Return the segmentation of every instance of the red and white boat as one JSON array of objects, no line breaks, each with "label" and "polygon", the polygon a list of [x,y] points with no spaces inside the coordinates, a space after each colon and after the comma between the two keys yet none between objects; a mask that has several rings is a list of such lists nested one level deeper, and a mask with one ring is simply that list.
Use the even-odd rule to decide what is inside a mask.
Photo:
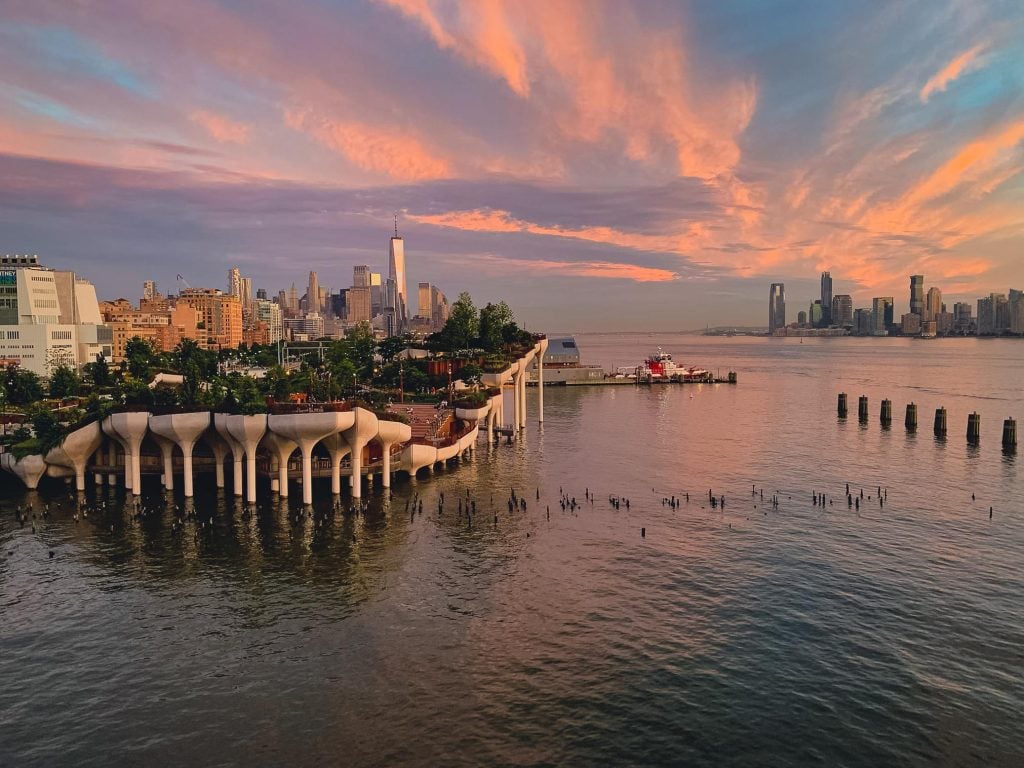
[{"label": "red and white boat", "polygon": [[636,367],[636,377],[641,380],[662,381],[682,381],[693,382],[708,381],[713,378],[711,373],[706,369],[699,367],[688,367],[677,365],[673,360],[671,355],[659,349],[657,353],[647,358],[641,365]]}]

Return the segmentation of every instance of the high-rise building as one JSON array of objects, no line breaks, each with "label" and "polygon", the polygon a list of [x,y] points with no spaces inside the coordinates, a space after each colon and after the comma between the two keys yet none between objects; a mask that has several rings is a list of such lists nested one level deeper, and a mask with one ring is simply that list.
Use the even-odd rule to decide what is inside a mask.
[{"label": "high-rise building", "polygon": [[317,272],[311,270],[309,274],[307,293],[307,312],[314,312],[319,313],[321,308],[320,304],[321,298]]},{"label": "high-rise building", "polygon": [[873,331],[873,313],[871,309],[865,308],[857,308],[853,314],[853,324],[852,328],[854,333],[862,336],[867,335],[871,335]]},{"label": "high-rise building", "polygon": [[372,319],[371,312],[371,302],[370,287],[355,285],[346,292],[346,307],[347,315],[346,319],[351,323],[362,322],[368,322]]},{"label": "high-rise building", "polygon": [[256,290],[256,299],[261,300],[267,300],[268,296],[267,292],[265,288],[260,288]]},{"label": "high-rise building", "polygon": [[371,272],[369,266],[365,265],[358,265],[353,268],[353,279],[352,286],[356,288],[369,288],[371,285]]},{"label": "high-rise building", "polygon": [[927,291],[925,307],[924,321],[936,321],[939,314],[943,311],[942,306],[942,293],[940,289],[936,287],[932,287]]},{"label": "high-rise building", "polygon": [[204,332],[199,340],[200,345],[208,349],[233,349],[238,347],[242,340],[242,309],[240,297],[227,295],[216,289],[189,288],[182,291],[178,301],[190,305],[201,312]]},{"label": "high-rise building", "polygon": [[258,321],[266,326],[268,330],[268,342],[272,344],[281,340],[283,327],[281,307],[276,303],[263,299],[257,299],[255,306],[255,314]]},{"label": "high-rise building", "polygon": [[906,313],[901,316],[901,333],[906,336],[913,336],[920,335],[922,331],[922,316],[912,313]]},{"label": "high-rise building", "polygon": [[420,282],[418,285],[418,315],[423,318],[432,318],[431,284],[428,282]]},{"label": "high-rise building", "polygon": [[142,299],[149,301],[157,298],[156,282],[152,280],[146,280],[143,284],[143,292]]},{"label": "high-rise building", "polygon": [[449,317],[449,304],[444,294],[435,286],[431,286],[431,317],[433,329],[436,331],[442,329],[447,322]]},{"label": "high-rise building", "polygon": [[295,284],[293,283],[286,293],[286,308],[291,312],[296,314],[299,310],[299,296]]},{"label": "high-rise building", "polygon": [[924,311],[924,275],[912,275],[910,279],[910,312],[919,315],[923,315]]},{"label": "high-rise building", "polygon": [[769,333],[774,334],[776,330],[784,328],[786,324],[785,288],[783,283],[772,283],[770,288],[769,307]]},{"label": "high-rise building", "polygon": [[831,324],[840,327],[851,327],[853,324],[853,307],[852,296],[844,294],[834,295],[832,300],[831,311]]},{"label": "high-rise building", "polygon": [[394,306],[396,321],[396,332],[400,332],[405,329],[407,314],[408,295],[406,289],[406,266],[404,250],[404,241],[397,233],[397,218],[396,216],[395,235],[390,239],[389,250],[389,278],[395,282],[395,301]]},{"label": "high-rise building", "polygon": [[972,308],[970,304],[966,302],[956,302],[953,308],[953,322],[954,330],[959,333],[966,333],[970,331],[973,323],[972,314]]},{"label": "high-rise building", "polygon": [[243,277],[240,279],[239,292],[239,296],[243,310],[243,312],[249,309],[252,304],[252,279],[248,277]]},{"label": "high-rise building", "polygon": [[835,323],[831,313],[833,296],[832,279],[829,271],[824,271],[821,276],[821,290],[822,324],[827,326]]},{"label": "high-rise building", "polygon": [[821,300],[815,300],[810,306],[809,316],[807,316],[811,326],[818,327],[824,323],[824,308]]},{"label": "high-rise building", "polygon": [[1010,317],[1009,330],[1011,333],[1019,335],[1024,334],[1024,292],[1019,290],[1011,289],[1009,293],[1009,313]]},{"label": "high-rise building", "polygon": [[877,297],[873,299],[872,313],[873,335],[880,336],[887,335],[889,329],[893,326],[894,314],[894,297]]},{"label": "high-rise building", "polygon": [[237,267],[232,267],[229,271],[227,285],[227,295],[241,298],[241,278],[240,269]]}]

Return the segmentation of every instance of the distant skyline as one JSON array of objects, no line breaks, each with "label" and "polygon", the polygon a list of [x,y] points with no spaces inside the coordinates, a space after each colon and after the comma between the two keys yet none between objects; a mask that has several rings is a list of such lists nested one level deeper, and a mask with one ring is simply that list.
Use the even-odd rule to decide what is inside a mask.
[{"label": "distant skyline", "polygon": [[357,263],[386,272],[395,211],[405,246],[409,285],[428,280],[453,298],[466,289],[480,302],[505,298],[528,327],[555,331],[678,330],[721,325],[764,326],[768,285],[783,282],[793,315],[820,295],[820,272],[831,272],[834,294],[852,294],[855,308],[869,306],[873,296],[896,296],[897,311],[906,311],[910,274],[922,274],[950,305],[1024,285],[1024,5],[1018,2],[692,2],[601,0],[259,2],[75,3],[5,3],[0,29],[0,253],[37,253],[46,265],[72,269],[95,283],[101,296],[139,299],[146,278],[173,292],[179,272],[194,286],[222,287],[232,265],[272,295],[317,270],[321,286],[346,287]]}]

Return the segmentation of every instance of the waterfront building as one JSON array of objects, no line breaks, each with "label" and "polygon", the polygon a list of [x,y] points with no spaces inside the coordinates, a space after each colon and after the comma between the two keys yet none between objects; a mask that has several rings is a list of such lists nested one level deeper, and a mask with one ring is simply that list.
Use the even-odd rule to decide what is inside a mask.
[{"label": "waterfront building", "polygon": [[954,304],[953,313],[954,330],[959,333],[967,333],[971,331],[973,326],[972,307],[968,302],[958,302]]},{"label": "waterfront building", "polygon": [[951,313],[944,310],[935,317],[936,333],[940,335],[948,335],[952,333],[954,328],[954,318],[953,313]]},{"label": "waterfront building", "polygon": [[1024,335],[1024,296],[1021,291],[1010,290],[1009,312],[1010,316],[1009,329],[1010,332],[1017,335]]},{"label": "waterfront building", "polygon": [[810,305],[810,309],[808,319],[810,324],[814,327],[822,327],[825,323],[825,314],[823,305],[821,300],[816,300]]},{"label": "waterfront building", "polygon": [[833,297],[831,304],[831,324],[840,327],[851,327],[853,324],[853,305],[852,296],[844,294],[840,294]]},{"label": "waterfront building", "polygon": [[833,294],[832,281],[830,272],[826,271],[821,274],[821,293],[820,302],[822,309],[822,324],[828,325],[836,323],[832,315]]},{"label": "waterfront building", "polygon": [[928,290],[926,297],[924,321],[936,321],[938,316],[942,311],[942,291],[937,287],[933,287]]},{"label": "waterfront building", "polygon": [[797,321],[798,326],[804,326],[807,324],[807,320],[808,316],[806,311],[802,310],[798,312]]},{"label": "waterfront building", "polygon": [[769,333],[774,334],[777,330],[785,328],[786,324],[785,297],[785,288],[783,283],[772,283],[770,287],[769,308]]},{"label": "waterfront building", "polygon": [[923,315],[924,311],[924,275],[912,275],[910,279],[910,312],[919,315]]},{"label": "waterfront building", "polygon": [[[562,385],[582,384],[604,381],[605,371],[599,366],[582,364],[579,348],[574,336],[548,338],[548,346],[543,359],[543,376],[545,384]],[[528,371],[528,381],[533,384],[538,382],[537,367],[540,363],[539,355],[534,360]]]},{"label": "waterfront building", "polygon": [[873,299],[872,314],[872,334],[876,336],[883,336],[888,335],[889,329],[893,327],[894,323],[894,297],[877,297]]},{"label": "waterfront building", "polygon": [[112,330],[103,322],[94,286],[71,271],[55,270],[40,265],[36,255],[8,255],[0,258],[0,363],[5,365],[16,364],[41,376],[48,376],[55,367],[62,365],[77,368],[94,361],[101,354],[109,359],[112,351]]},{"label": "waterfront building", "polygon": [[913,336],[920,335],[922,331],[922,317],[914,313],[907,313],[902,315],[901,320],[901,333],[906,336]]},{"label": "waterfront building", "polygon": [[856,335],[870,335],[873,330],[873,313],[871,309],[865,308],[857,308],[853,314],[853,321],[852,325],[853,331]]},{"label": "waterfront building", "polygon": [[990,297],[984,297],[977,300],[977,335],[982,336],[995,334],[995,316],[993,299]]}]

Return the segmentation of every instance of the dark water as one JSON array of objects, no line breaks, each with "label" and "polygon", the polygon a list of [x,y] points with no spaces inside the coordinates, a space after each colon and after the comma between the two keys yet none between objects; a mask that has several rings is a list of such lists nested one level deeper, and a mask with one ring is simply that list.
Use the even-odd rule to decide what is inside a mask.
[{"label": "dark water", "polygon": [[[198,521],[176,535],[162,492],[148,487],[142,520],[123,510],[123,496],[102,490],[107,505],[76,524],[61,485],[40,491],[33,504],[52,508],[33,533],[15,523],[13,508],[30,500],[5,476],[0,517],[0,765],[396,765],[1020,765],[1024,763],[1024,491],[1020,462],[999,449],[1002,419],[1023,418],[1024,344],[1004,341],[782,340],[636,336],[581,336],[585,358],[609,366],[630,363],[660,345],[682,360],[740,372],[738,387],[547,389],[546,424],[517,445],[479,450],[474,461],[415,484],[402,481],[389,501],[376,492],[365,514],[328,517],[329,484],[317,485],[317,517],[300,520],[268,498],[253,518],[204,481],[197,492]],[[964,438],[968,412],[982,413],[982,445],[969,449]],[[939,404],[949,408],[949,439],[934,440],[930,420]],[[911,399],[920,406],[920,430],[914,437],[903,431],[903,407]],[[472,529],[455,503],[468,489],[478,503]],[[886,432],[878,425],[878,402],[893,399],[894,426]],[[856,396],[871,396],[871,422],[864,428],[856,421]],[[848,391],[853,419],[837,421],[834,397]],[[505,501],[512,486],[528,500],[528,509],[510,514]],[[559,507],[559,486],[584,505],[575,515]],[[846,507],[845,483],[866,496],[859,513]],[[777,509],[751,496],[751,483],[781,498]],[[425,513],[411,518],[404,507],[418,491]],[[688,492],[691,500],[674,511],[660,499]],[[706,504],[708,488],[727,498],[724,512]],[[610,508],[608,494],[627,496],[630,510]],[[811,492],[825,492],[836,504],[816,509]]]}]

